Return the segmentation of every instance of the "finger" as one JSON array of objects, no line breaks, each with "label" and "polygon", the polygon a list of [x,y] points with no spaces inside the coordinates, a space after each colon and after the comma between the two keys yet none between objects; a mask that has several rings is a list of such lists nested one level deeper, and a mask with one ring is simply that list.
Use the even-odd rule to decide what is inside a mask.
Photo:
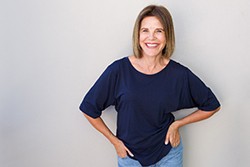
[{"label": "finger", "polygon": [[127,154],[119,154],[117,155],[121,158],[123,158],[127,157]]},{"label": "finger", "polygon": [[131,152],[126,146],[125,148],[126,150],[131,157],[135,157],[134,156]]},{"label": "finger", "polygon": [[165,141],[165,145],[167,145],[169,142],[169,133],[167,133]]},{"label": "finger", "polygon": [[174,142],[172,145],[172,147],[177,147],[179,144],[179,142]]},{"label": "finger", "polygon": [[176,146],[175,144],[176,148],[180,143],[180,139],[178,138],[177,142],[176,140]]},{"label": "finger", "polygon": [[177,147],[179,145],[180,141],[179,137],[178,136],[174,136],[176,137],[172,137],[170,140],[170,144],[171,142],[172,147]]},{"label": "finger", "polygon": [[124,147],[119,151],[118,155],[122,158],[124,158],[128,156],[128,153],[125,147]]},{"label": "finger", "polygon": [[176,147],[177,146],[176,142],[173,142],[171,143],[172,147]]},{"label": "finger", "polygon": [[169,141],[167,138],[165,141],[165,145],[168,145]]}]

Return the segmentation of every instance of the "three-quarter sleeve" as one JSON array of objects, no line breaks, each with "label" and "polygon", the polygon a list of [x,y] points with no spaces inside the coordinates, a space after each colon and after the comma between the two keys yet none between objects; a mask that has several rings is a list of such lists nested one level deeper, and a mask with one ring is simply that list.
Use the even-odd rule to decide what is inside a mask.
[{"label": "three-quarter sleeve", "polygon": [[96,118],[101,116],[103,110],[104,110],[111,105],[115,105],[115,93],[116,77],[115,70],[111,63],[102,74],[91,88],[87,93],[84,98],[79,108],[83,112],[93,118]]},{"label": "three-quarter sleeve", "polygon": [[206,86],[203,81],[194,74],[188,69],[187,68],[186,79],[186,91],[188,106],[191,107],[196,107],[201,110],[206,111],[211,111],[217,109],[220,105],[219,101],[209,87]]}]

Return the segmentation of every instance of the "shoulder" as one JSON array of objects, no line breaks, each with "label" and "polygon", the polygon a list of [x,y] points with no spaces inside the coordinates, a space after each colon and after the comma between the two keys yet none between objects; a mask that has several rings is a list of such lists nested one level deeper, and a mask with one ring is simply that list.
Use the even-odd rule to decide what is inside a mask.
[{"label": "shoulder", "polygon": [[184,79],[189,81],[187,82],[195,82],[193,83],[203,82],[199,76],[195,74],[192,70],[185,66],[175,61],[173,61],[174,67],[175,65],[175,70],[179,72],[177,73],[181,74],[176,76],[180,76]]},{"label": "shoulder", "polygon": [[125,57],[124,57],[119,59],[118,59],[114,61],[110,64],[108,66],[106,70],[107,71],[114,73],[118,73],[122,68],[122,66],[127,62],[125,61],[129,58]]},{"label": "shoulder", "polygon": [[190,69],[184,65],[176,61],[171,59],[171,64],[170,68],[171,66],[171,71],[178,74],[182,74],[185,75],[189,73],[190,71]]},{"label": "shoulder", "polygon": [[117,69],[121,66],[127,61],[125,60],[129,58],[128,57],[124,57],[119,59],[118,59],[112,62],[108,67],[108,68]]}]

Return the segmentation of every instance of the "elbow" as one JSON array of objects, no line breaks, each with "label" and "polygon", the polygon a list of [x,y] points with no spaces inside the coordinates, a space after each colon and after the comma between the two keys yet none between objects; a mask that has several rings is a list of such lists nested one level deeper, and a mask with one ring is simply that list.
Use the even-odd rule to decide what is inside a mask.
[{"label": "elbow", "polygon": [[85,113],[84,111],[83,113],[84,117],[89,121],[95,120],[99,118],[101,117],[95,117]]},{"label": "elbow", "polygon": [[92,117],[87,114],[83,112],[84,117],[89,120],[94,118],[92,118]]},{"label": "elbow", "polygon": [[213,115],[218,112],[221,108],[221,106],[220,106],[214,110],[210,112],[210,116],[209,117]]},{"label": "elbow", "polygon": [[214,110],[214,113],[218,112],[221,108],[221,106],[220,106]]},{"label": "elbow", "polygon": [[216,113],[222,108],[220,106],[216,108],[216,109],[208,111],[200,110],[204,112],[202,113],[204,113],[206,118],[208,118],[212,116]]}]

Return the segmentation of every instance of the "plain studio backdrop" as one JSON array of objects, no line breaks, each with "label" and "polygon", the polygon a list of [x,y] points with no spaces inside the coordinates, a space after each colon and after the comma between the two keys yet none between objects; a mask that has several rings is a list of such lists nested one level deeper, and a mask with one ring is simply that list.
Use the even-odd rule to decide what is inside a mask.
[{"label": "plain studio backdrop", "polygon": [[[48,1],[34,0],[1,0],[0,5],[0,73],[1,78],[0,87],[0,167],[115,167],[117,163],[117,158],[115,150],[109,141],[91,127],[78,108],[83,97],[107,66],[115,60],[132,54],[131,44],[132,32],[135,20],[139,12],[146,6],[150,4],[160,4],[166,6],[172,14],[174,22],[176,35],[176,48],[173,59],[187,66],[212,88],[222,105],[222,110],[213,117],[205,121],[182,127],[181,132],[185,146],[184,157],[184,167],[249,167],[250,139],[249,127],[250,107],[250,31],[250,1],[246,0],[193,0],[185,1],[167,0],[163,1],[143,0],[128,0],[124,1],[112,0],[103,1],[95,0],[52,0]],[[104,112],[103,117],[110,128],[115,132],[116,118],[116,111],[111,107]],[[177,112],[177,118],[185,115],[194,110],[182,110]]]}]

